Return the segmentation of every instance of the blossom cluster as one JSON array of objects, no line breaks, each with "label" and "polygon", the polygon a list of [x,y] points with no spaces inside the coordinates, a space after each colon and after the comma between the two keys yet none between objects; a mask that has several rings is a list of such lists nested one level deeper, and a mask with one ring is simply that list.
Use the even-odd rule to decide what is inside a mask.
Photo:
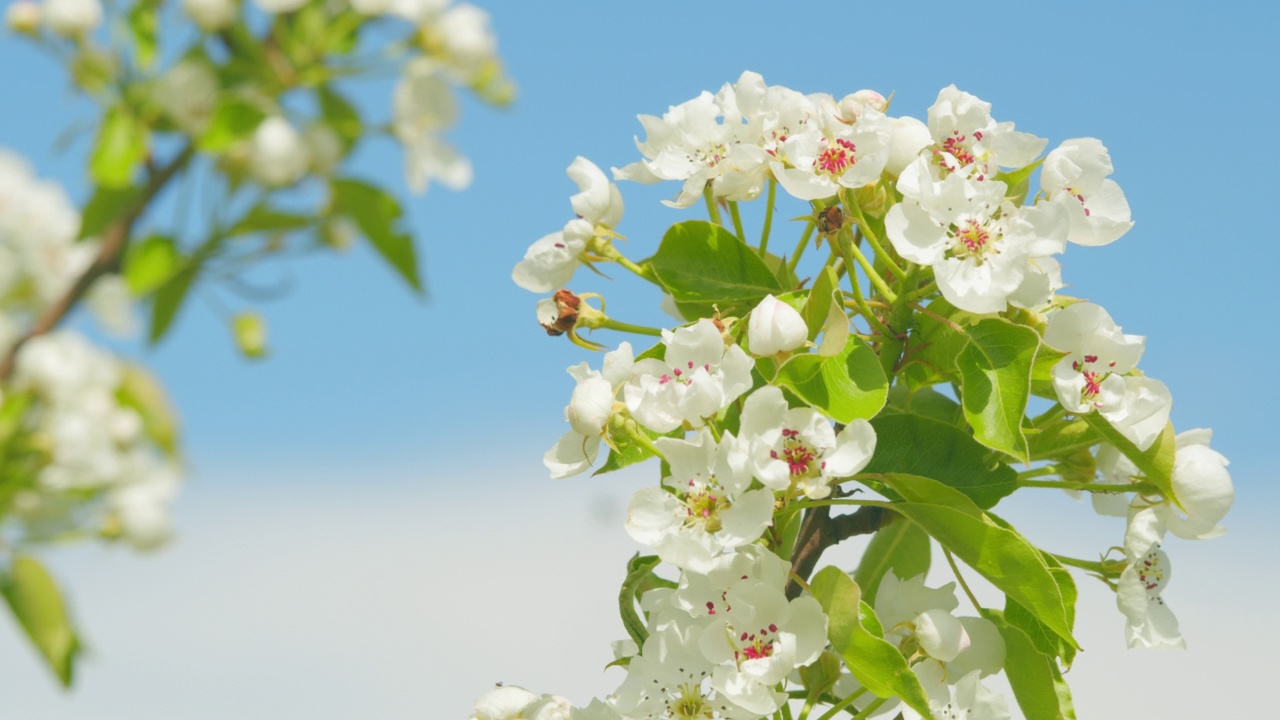
[{"label": "blossom cluster", "polygon": [[[1173,433],[1171,391],[1138,369],[1146,338],[1126,333],[1096,304],[1063,295],[1061,256],[1070,244],[1098,248],[1120,239],[1134,224],[1106,147],[1094,138],[1068,139],[1042,156],[1049,142],[992,117],[991,105],[952,86],[942,90],[924,119],[890,116],[887,98],[867,89],[842,97],[799,93],[750,73],[655,116],[641,116],[640,160],[613,170],[613,180],[677,182],[676,209],[705,201],[710,221],[676,224],[648,260],[633,262],[615,245],[624,209],[620,191],[596,165],[579,156],[568,170],[578,189],[567,225],[533,243],[511,275],[519,287],[553,296],[537,302],[539,324],[591,350],[605,349],[582,333],[609,330],[659,337],[659,344],[638,353],[627,340],[604,354],[599,370],[584,362],[568,369],[576,384],[563,414],[570,427],[543,458],[552,478],[613,471],[652,456],[662,460],[659,484],[636,491],[628,506],[625,531],[653,554],[633,561],[627,578],[641,614],[622,617],[632,638],[614,645],[627,674],[615,693],[582,708],[529,693],[495,711],[506,687],[482,697],[473,720],[518,718],[764,718],[802,697],[871,716],[1008,718],[1008,702],[984,684],[1003,669],[1008,642],[1035,643],[1053,669],[1032,679],[1019,668],[1007,673],[1021,704],[1063,695],[1060,670],[1074,659],[1074,588],[1063,562],[1092,573],[1115,589],[1130,647],[1182,647],[1183,640],[1161,594],[1170,577],[1165,532],[1190,540],[1216,537],[1234,498],[1226,458],[1209,448],[1209,430]],[[891,519],[860,532],[920,533],[914,550],[871,544],[907,567],[927,568],[932,544],[968,563],[1010,600],[1004,612],[982,607],[953,561],[956,582],[934,587],[888,570],[890,557],[866,557],[858,579],[876,590],[860,609],[832,604],[832,573],[818,573],[823,592],[808,592],[815,556],[865,510]],[[1004,496],[1025,487],[1091,492],[1097,512],[1127,517],[1122,559],[1080,560],[1042,552],[987,510]],[[606,316],[601,295],[569,291],[578,268],[611,261],[661,289],[677,328],[644,328]],[[808,205],[807,228],[789,257],[767,247],[778,189]],[[850,622],[898,653],[862,659],[842,643]],[[750,246],[738,205],[766,197],[760,246]],[[831,257],[802,280],[796,268],[815,237],[830,242]],[[1004,553],[1023,569],[1009,576],[986,560]],[[959,582],[976,613],[957,616]],[[829,516],[840,504],[865,506],[852,515]],[[1027,412],[1035,395],[1049,408],[1036,416]],[[652,567],[671,567],[673,579],[652,573]]]},{"label": "blossom cluster", "polygon": [[[170,535],[168,510],[180,477],[180,467],[146,427],[154,409],[138,395],[147,376],[73,330],[65,329],[27,339],[17,351],[12,380],[7,386],[0,412],[8,419],[5,431],[6,505],[2,514],[21,525],[4,527],[6,540],[20,545],[64,539],[84,534],[123,539],[140,550],[160,546]],[[0,280],[0,353],[9,354],[20,340],[19,332],[70,289],[96,255],[101,243],[95,238],[78,239],[82,221],[61,187],[35,177],[23,159],[5,150],[0,153],[0,256],[5,275]],[[96,280],[87,292],[87,303],[105,329],[126,334],[133,330],[132,297],[122,277],[107,273]]]},{"label": "blossom cluster", "polygon": [[[338,3],[309,3],[305,0],[253,0],[258,10],[270,18],[298,13],[310,4],[330,27],[354,29],[364,22],[387,22],[409,33],[391,103],[389,133],[403,148],[407,183],[414,192],[423,193],[433,181],[455,190],[466,188],[473,178],[470,161],[443,138],[458,121],[457,87],[470,88],[491,104],[510,102],[513,88],[504,77],[488,13],[474,5],[443,0],[354,0]],[[350,123],[349,117],[304,117],[266,88],[235,87],[215,61],[217,52],[190,52],[153,80],[151,100],[180,131],[196,139],[208,132],[228,94],[259,109],[261,116],[249,135],[225,150],[231,164],[243,167],[255,181],[272,188],[292,186],[310,174],[329,176],[345,156],[347,144],[361,133],[334,123]],[[13,30],[67,44],[93,56],[93,35],[105,19],[101,0],[19,0],[7,7],[7,23]],[[239,0],[182,0],[183,12],[205,32],[216,37],[229,37],[248,20]],[[300,66],[281,71],[288,84],[307,68]]]}]

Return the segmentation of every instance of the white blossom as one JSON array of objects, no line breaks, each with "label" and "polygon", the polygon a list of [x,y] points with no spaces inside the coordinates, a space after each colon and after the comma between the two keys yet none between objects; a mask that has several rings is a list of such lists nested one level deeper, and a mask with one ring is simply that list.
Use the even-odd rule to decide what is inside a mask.
[{"label": "white blossom", "polygon": [[876,438],[870,423],[860,419],[851,420],[837,435],[830,421],[809,407],[789,408],[781,390],[774,386],[765,386],[752,393],[744,403],[739,434],[736,439],[729,435],[724,442],[731,447],[727,462],[736,471],[757,479],[768,488],[784,492],[793,487],[813,500],[830,495],[832,483],[853,475],[866,466],[874,453]]},{"label": "white blossom", "polygon": [[649,358],[637,362],[630,380],[623,389],[627,409],[637,421],[654,432],[667,433],[687,422],[692,427],[699,427],[750,388],[752,361],[737,344],[726,347],[722,334],[712,321],[704,318],[689,326],[679,328],[673,332],[664,330],[662,343],[666,346],[664,360]]},{"label": "white blossom", "polygon": [[774,496],[768,489],[748,489],[750,480],[732,472],[727,464],[726,449],[719,448],[705,427],[690,440],[658,438],[655,442],[670,468],[670,474],[663,478],[663,488],[649,487],[636,492],[628,507],[626,529],[633,539],[655,548],[660,558],[681,568],[704,573],[712,570],[718,557],[724,550],[745,545],[758,539],[772,519]]},{"label": "white blossom", "polygon": [[892,136],[892,128],[885,115],[873,109],[867,108],[853,124],[847,124],[836,115],[837,109],[823,104],[814,119],[807,124],[804,131],[793,134],[780,144],[779,154],[785,162],[778,160],[771,163],[771,169],[781,185],[793,196],[806,200],[816,200],[834,196],[840,188],[857,188],[878,181],[887,163]]},{"label": "white blossom", "polygon": [[564,417],[572,426],[544,456],[544,464],[555,479],[568,477],[589,469],[596,459],[605,428],[613,412],[618,389],[631,375],[634,355],[630,344],[624,341],[617,349],[605,354],[601,371],[592,370],[585,362],[570,367],[567,371],[577,382],[569,403],[564,410]]},{"label": "white blossom", "polygon": [[1127,621],[1126,633],[1128,646],[1132,648],[1165,649],[1185,649],[1185,641],[1180,632],[1177,620],[1162,598],[1161,593],[1171,578],[1169,558],[1157,542],[1153,542],[1141,550],[1126,549],[1130,561],[1117,582],[1117,604]]},{"label": "white blossom", "polygon": [[1045,343],[1068,354],[1053,369],[1053,384],[1060,404],[1070,412],[1081,414],[1096,410],[1141,450],[1148,449],[1165,429],[1172,406],[1172,398],[1166,386],[1157,380],[1143,376],[1125,375],[1134,369],[1144,350],[1145,337],[1124,334],[1102,307],[1091,303],[1077,303],[1049,315],[1044,335]]},{"label": "white blossom", "polygon": [[1041,172],[1041,185],[1051,202],[1061,203],[1068,210],[1070,221],[1069,240],[1080,245],[1093,246],[1105,245],[1115,241],[1133,226],[1130,209],[1122,191],[1115,182],[1106,177],[1112,173],[1112,164],[1106,148],[1095,138],[1068,139],[1046,156]]}]

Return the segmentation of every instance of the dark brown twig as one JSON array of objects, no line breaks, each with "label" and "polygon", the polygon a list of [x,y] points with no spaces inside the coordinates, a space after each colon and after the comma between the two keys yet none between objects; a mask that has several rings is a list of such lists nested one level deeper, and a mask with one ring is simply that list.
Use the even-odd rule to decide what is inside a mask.
[{"label": "dark brown twig", "polygon": [[[888,523],[892,516],[887,509],[875,506],[863,506],[853,513],[830,517],[830,505],[807,509],[798,537],[795,550],[792,557],[792,574],[807,579],[813,571],[825,549],[856,535],[873,533]],[[789,600],[799,597],[801,586],[792,578],[787,587],[786,593]]]}]

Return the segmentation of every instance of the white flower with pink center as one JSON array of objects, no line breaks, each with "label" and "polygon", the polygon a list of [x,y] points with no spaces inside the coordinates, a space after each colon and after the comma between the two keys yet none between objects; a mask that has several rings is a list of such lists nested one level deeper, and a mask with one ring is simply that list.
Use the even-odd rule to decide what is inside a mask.
[{"label": "white flower with pink center", "polygon": [[593,370],[584,362],[566,370],[578,382],[564,411],[564,415],[571,427],[544,456],[544,465],[549,469],[552,478],[558,479],[575,475],[589,469],[596,459],[605,428],[612,414],[620,409],[616,406],[618,389],[630,377],[633,364],[633,351],[630,343],[622,342],[618,349],[605,354],[601,371]]},{"label": "white flower with pink center", "polygon": [[[915,187],[917,192],[891,208],[885,218],[886,233],[896,250],[907,260],[932,267],[942,295],[956,307],[975,313],[1003,312],[1011,300],[1036,300],[1035,292],[1024,286],[1030,274],[1053,272],[1039,265],[1040,260],[1064,251],[1068,224],[1065,209],[1051,204],[1021,208],[1005,201],[1006,185],[998,181],[975,182],[960,174],[950,174],[938,182],[928,181],[929,161],[921,156],[906,168],[899,179],[898,188]],[[1044,283],[1046,292],[1053,282],[1047,278]]]},{"label": "white flower with pink center", "polygon": [[[683,188],[675,200],[663,202],[671,207],[686,208],[700,200],[706,187],[710,184],[714,195],[732,200],[748,200],[758,195],[759,188],[746,188],[747,196],[740,196],[741,188],[726,189],[721,187],[726,180],[740,173],[753,173],[767,157],[760,147],[751,142],[741,142],[743,135],[751,136],[736,113],[736,104],[732,99],[733,88],[726,85],[718,97],[705,91],[695,98],[670,108],[661,118],[645,115],[638,116],[647,135],[644,142],[637,140],[637,146],[645,159],[612,171],[615,180],[628,180],[648,184],[666,180],[683,181]],[[730,108],[731,116],[726,113],[726,105]]]},{"label": "white flower with pink center", "polygon": [[812,663],[826,646],[827,622],[818,601],[807,595],[788,601],[781,586],[750,578],[737,581],[724,592],[724,610],[713,617],[700,636],[699,644],[704,656],[714,665],[711,685],[735,703],[761,716],[773,712],[779,707],[773,687],[782,682],[797,668]]},{"label": "white flower with pink center", "polygon": [[991,115],[991,105],[951,85],[940,91],[934,104],[928,111],[928,127],[935,144],[931,151],[933,162],[944,174],[963,170],[965,174],[980,180],[992,178],[1000,167],[1019,168],[1030,164],[1046,145],[1048,141],[1028,133],[1015,131],[1013,122],[996,122]]},{"label": "white flower with pink center", "polygon": [[[780,146],[792,136],[805,130],[817,111],[818,104],[825,98],[830,101],[829,97],[821,95],[808,96],[784,86],[768,86],[759,74],[745,71],[728,93],[722,90],[719,100],[728,115],[739,114],[746,125],[740,134],[743,142],[755,145],[763,150],[768,159],[778,159]],[[768,169],[766,162],[761,162],[758,169],[762,177]],[[733,110],[728,108],[732,102]]]},{"label": "white flower with pink center", "polygon": [[814,500],[830,495],[831,485],[858,472],[868,464],[874,452],[876,440],[874,431],[869,423],[860,419],[850,422],[837,435],[830,421],[809,407],[790,408],[781,390],[773,386],[765,386],[751,394],[745,402],[738,437],[727,436],[723,442],[730,445],[728,463],[737,472],[757,479],[768,488],[778,491],[795,490]]},{"label": "white flower with pink center", "polygon": [[1041,186],[1051,202],[1061,203],[1068,210],[1071,228],[1068,238],[1071,242],[1087,246],[1101,246],[1113,242],[1127,232],[1133,225],[1129,206],[1120,187],[1107,177],[1112,173],[1113,167],[1106,147],[1095,138],[1068,139],[1046,156],[1041,172]]},{"label": "white flower with pink center", "polygon": [[1117,604],[1127,621],[1126,633],[1128,646],[1132,648],[1167,649],[1185,649],[1185,641],[1180,632],[1176,618],[1164,602],[1161,593],[1168,584],[1171,574],[1169,558],[1157,542],[1153,542],[1136,552],[1131,548],[1125,548],[1130,562],[1119,578],[1117,586]]},{"label": "white flower with pink center", "polygon": [[759,545],[749,545],[730,555],[721,556],[713,569],[705,574],[683,572],[678,590],[671,594],[664,620],[684,627],[691,622],[702,628],[696,639],[703,658],[713,666],[710,685],[724,697],[759,717],[775,712],[785,699],[774,688],[797,668],[815,661],[826,646],[826,618],[818,602],[809,595],[788,601],[784,591],[791,565]]},{"label": "white flower with pink center", "polygon": [[714,667],[701,653],[698,643],[702,627],[686,621],[661,623],[646,639],[641,653],[633,657],[628,667],[628,674],[611,701],[612,707],[626,718],[633,720],[756,720],[761,714],[741,708],[711,684]]},{"label": "white flower with pink center", "polygon": [[712,321],[704,318],[689,326],[663,332],[664,359],[647,358],[636,363],[630,380],[623,389],[627,409],[638,422],[657,433],[667,433],[687,423],[689,427],[700,427],[750,388],[752,361],[736,343],[727,347],[720,331]]},{"label": "white flower with pink center", "polygon": [[804,200],[816,200],[835,196],[841,187],[854,189],[878,181],[887,163],[893,132],[888,120],[882,113],[867,107],[853,124],[847,124],[838,116],[839,108],[825,102],[818,110],[817,116],[799,133],[790,136],[779,146],[779,159],[770,164],[773,174],[791,195]]},{"label": "white flower with pink center", "polygon": [[706,573],[715,567],[717,558],[726,549],[742,546],[757,540],[772,520],[774,500],[773,493],[766,489],[747,490],[751,478],[743,479],[728,470],[725,450],[721,450],[705,427],[690,441],[659,437],[655,442],[670,468],[670,474],[663,479],[664,488],[651,487],[640,490],[633,496],[628,508],[626,528],[632,538],[655,549],[661,559],[683,569]]},{"label": "white flower with pink center", "polygon": [[1068,354],[1053,369],[1053,384],[1060,403],[1068,412],[1083,414],[1096,410],[1141,450],[1148,448],[1165,428],[1173,400],[1164,384],[1151,378],[1124,375],[1134,369],[1145,348],[1145,337],[1124,334],[1102,307],[1092,303],[1077,303],[1050,315],[1044,334],[1045,343]]}]

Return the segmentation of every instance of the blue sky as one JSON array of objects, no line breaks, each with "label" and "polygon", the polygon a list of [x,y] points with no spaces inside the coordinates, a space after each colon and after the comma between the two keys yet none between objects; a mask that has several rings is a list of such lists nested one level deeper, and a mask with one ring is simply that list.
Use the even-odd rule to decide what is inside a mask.
[{"label": "blue sky", "polygon": [[[476,512],[545,479],[539,456],[564,429],[560,414],[572,385],[563,368],[588,357],[565,341],[546,338],[533,321],[534,296],[512,285],[508,273],[531,241],[564,225],[574,187],[563,171],[577,154],[608,168],[636,160],[637,113],[652,114],[755,69],[770,83],[840,95],[865,87],[894,94],[892,113],[923,116],[939,89],[952,83],[994,104],[994,115],[1051,141],[1093,135],[1107,144],[1137,224],[1127,236],[1107,248],[1070,247],[1062,262],[1071,293],[1103,303],[1126,331],[1149,337],[1142,369],[1170,385],[1177,428],[1214,427],[1214,446],[1231,458],[1238,496],[1226,538],[1186,550],[1178,582],[1203,582],[1217,563],[1238,562],[1241,569],[1278,537],[1269,527],[1279,461],[1272,438],[1276,313],[1273,291],[1280,253],[1273,221],[1273,145],[1278,111],[1280,10],[1243,2],[1193,3],[952,4],[738,3],[486,2],[520,98],[502,113],[468,102],[453,140],[474,162],[477,181],[463,194],[435,188],[422,198],[404,193],[398,149],[386,143],[370,143],[356,158],[355,174],[393,179],[419,240],[428,295],[415,298],[365,249],[264,268],[262,278],[289,280],[294,291],[263,309],[271,329],[271,358],[258,364],[240,360],[212,300],[191,302],[162,348],[134,348],[167,382],[183,417],[194,488],[178,509],[183,533],[230,533],[236,513],[218,497],[238,497],[248,484],[331,498],[335,533],[343,529],[342,487],[365,488],[372,497],[429,496],[446,512]],[[51,150],[57,131],[87,116],[50,60],[9,37],[0,43],[0,145],[19,150],[81,200],[86,194],[83,141],[60,156]],[[621,227],[633,259],[647,256],[668,224],[695,215],[659,205],[676,188],[624,185],[627,213]],[[655,295],[618,274],[612,283],[581,273],[573,289],[603,292],[619,318],[659,324]],[[1218,567],[1214,586],[1230,612],[1251,613],[1268,575],[1255,567],[1232,575]],[[391,84],[370,82],[355,89],[370,116],[386,117]],[[597,493],[598,479],[545,485],[556,498]],[[66,582],[92,563],[82,554],[68,560]],[[580,503],[564,503],[562,523],[579,523]],[[290,503],[281,501],[280,532],[288,536]],[[102,643],[99,664],[109,666],[118,648]],[[1120,538],[1092,535],[1097,550]],[[1097,527],[1083,507],[1078,522]],[[613,634],[590,639],[602,649]]]}]

